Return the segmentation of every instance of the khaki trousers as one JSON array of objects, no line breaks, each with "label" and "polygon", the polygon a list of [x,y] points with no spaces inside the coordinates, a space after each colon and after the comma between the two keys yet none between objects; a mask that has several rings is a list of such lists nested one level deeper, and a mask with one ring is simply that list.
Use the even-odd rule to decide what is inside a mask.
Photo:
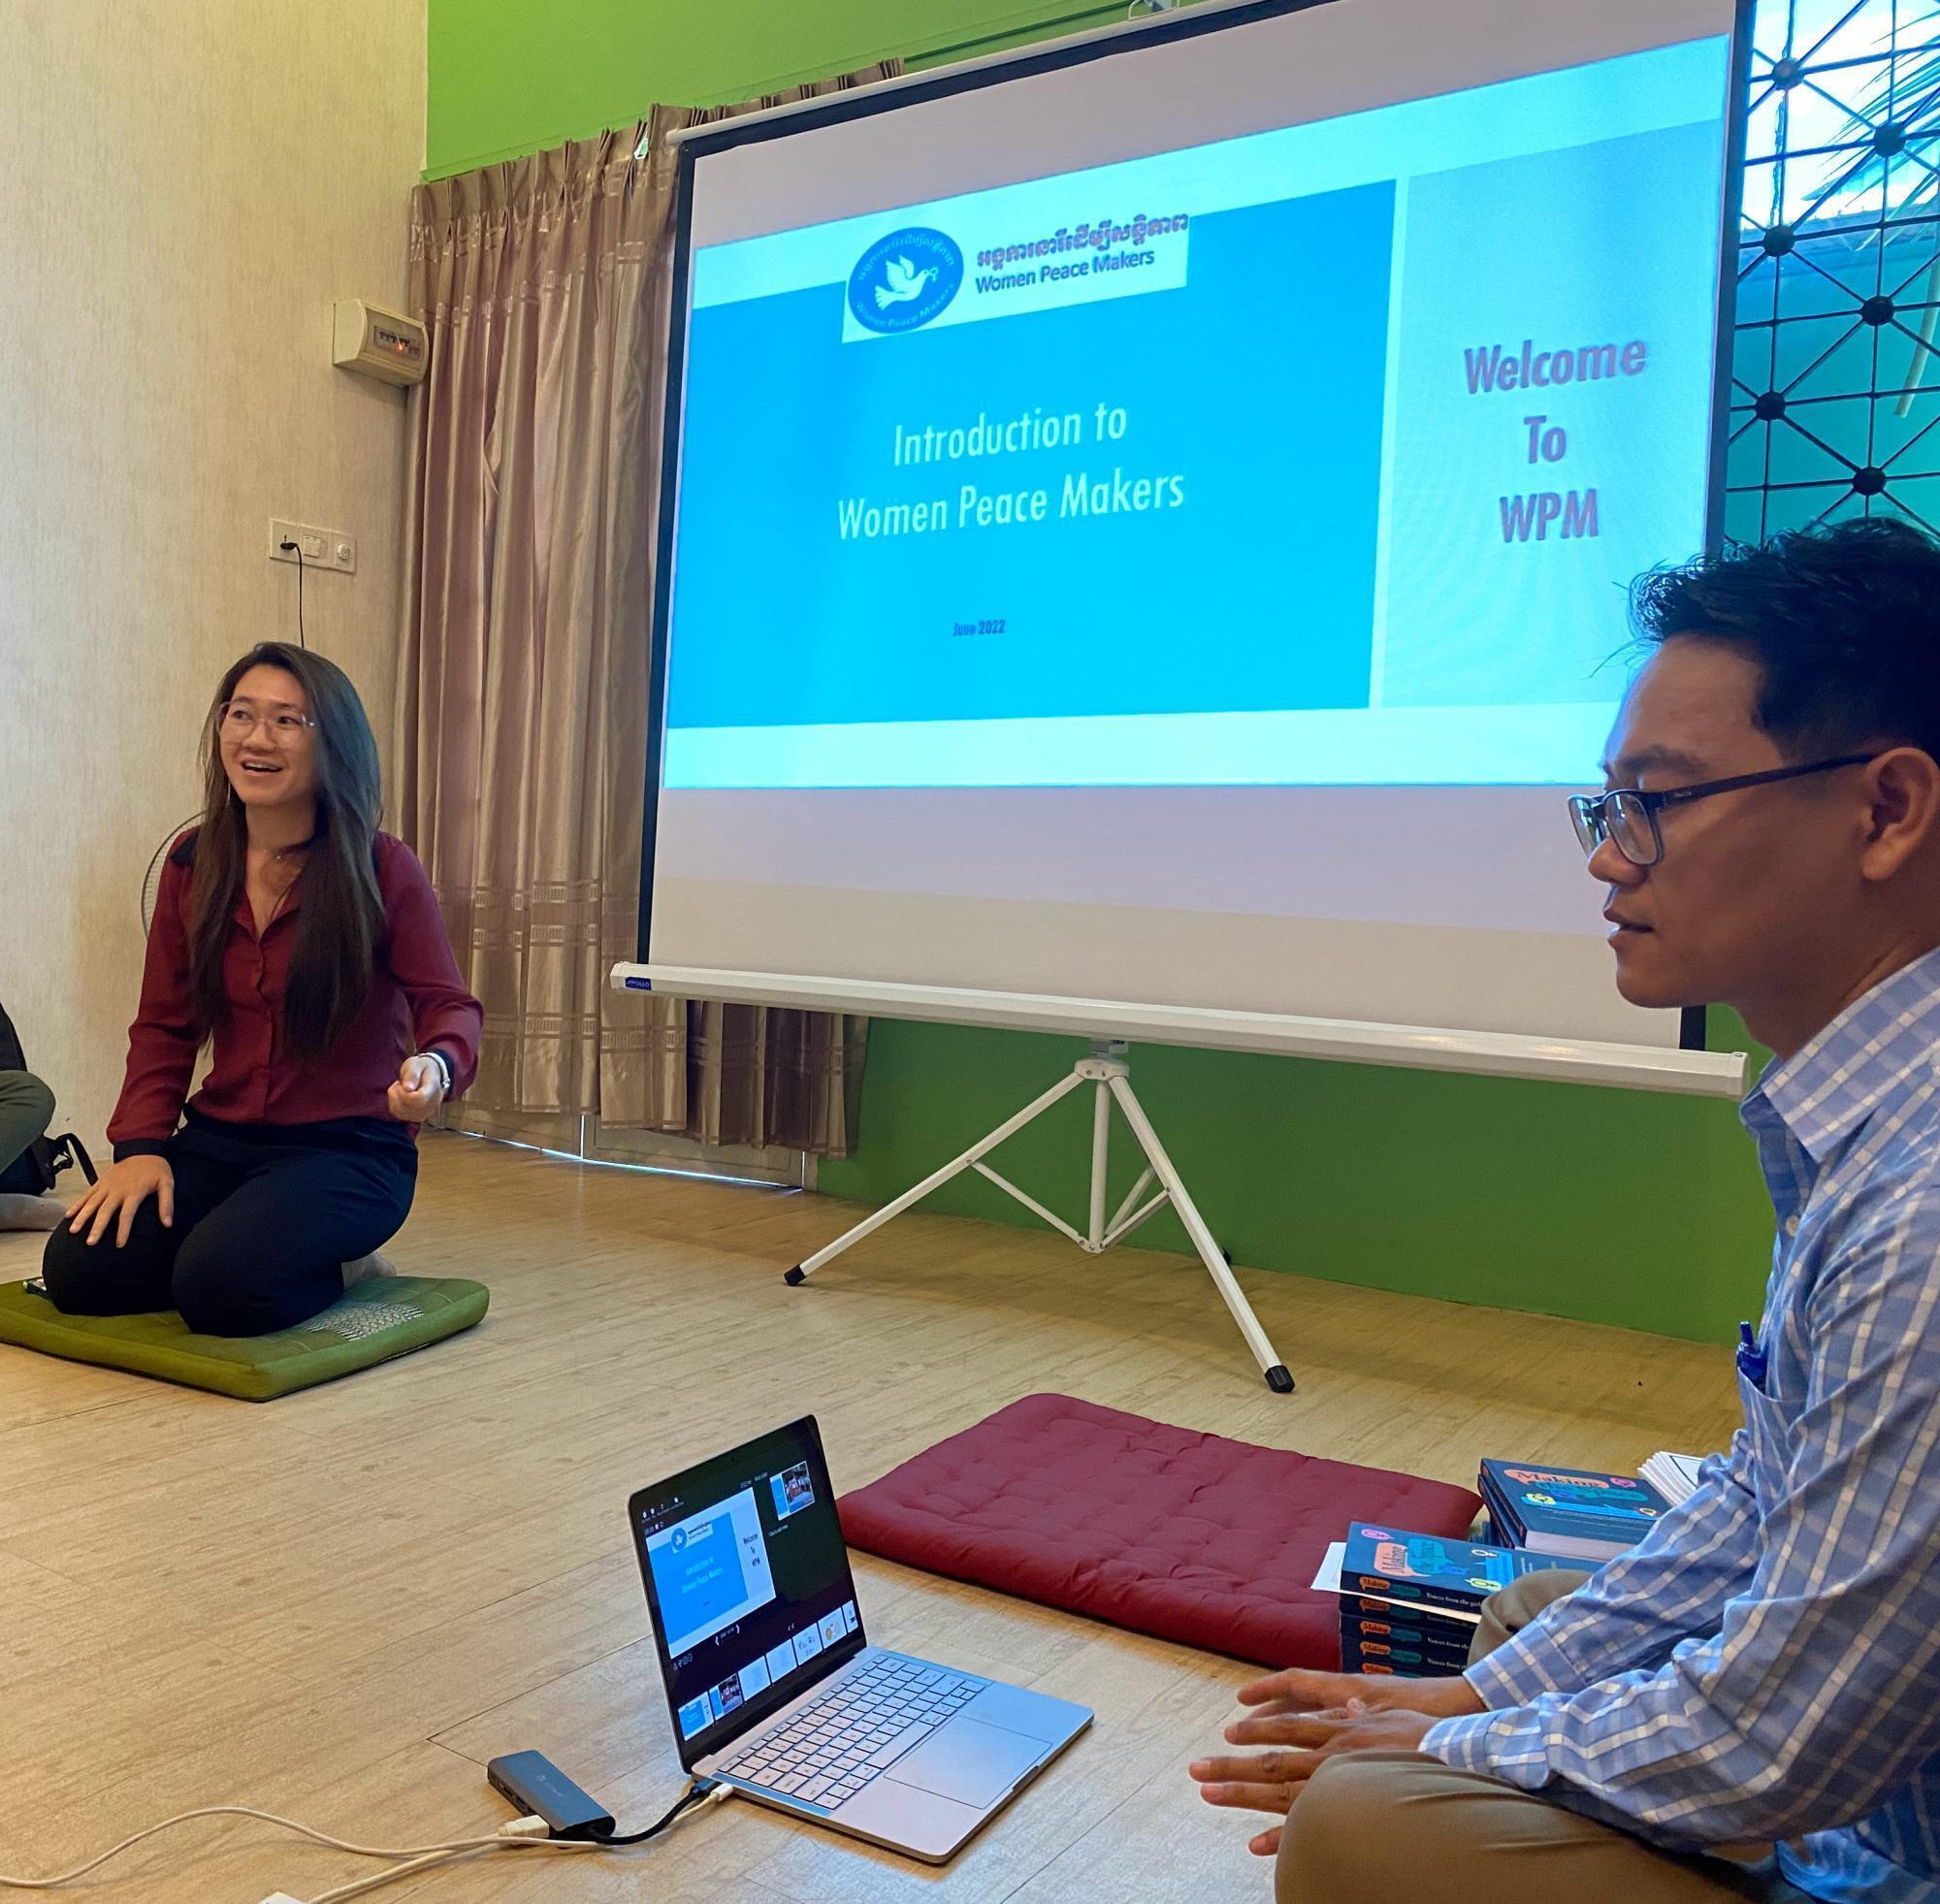
[{"label": "khaki trousers", "polygon": [[[1718,1904],[1725,1899],[1752,1899],[1763,1904],[1810,1904],[1765,1861],[1755,1866],[1711,1856],[1678,1857],[1493,1777],[1455,1769],[1423,1753],[1382,1751],[1344,1754],[1326,1762],[1294,1804],[1285,1826],[1277,1868],[1276,1904]],[[1488,1600],[1471,1658],[1481,1658],[1587,1576],[1558,1568],[1529,1575]]]}]

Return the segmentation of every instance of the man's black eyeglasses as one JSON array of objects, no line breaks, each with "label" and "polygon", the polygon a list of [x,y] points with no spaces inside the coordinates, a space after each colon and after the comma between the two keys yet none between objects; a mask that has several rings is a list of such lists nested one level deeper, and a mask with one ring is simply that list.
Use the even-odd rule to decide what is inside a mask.
[{"label": "man's black eyeglasses", "polygon": [[1657,817],[1661,809],[1717,794],[1869,762],[1878,757],[1868,752],[1661,791],[1618,788],[1599,795],[1570,796],[1568,803],[1576,835],[1586,854],[1593,854],[1606,838],[1613,842],[1628,860],[1646,868],[1662,861],[1664,847]]}]

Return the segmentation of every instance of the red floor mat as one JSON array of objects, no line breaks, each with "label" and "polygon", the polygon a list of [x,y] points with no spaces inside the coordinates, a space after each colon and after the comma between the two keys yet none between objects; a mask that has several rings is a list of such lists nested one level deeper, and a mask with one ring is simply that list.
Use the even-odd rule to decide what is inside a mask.
[{"label": "red floor mat", "polygon": [[842,1526],[851,1544],[893,1561],[1081,1613],[1147,1633],[1274,1666],[1335,1667],[1339,1660],[1339,1601],[1309,1588],[1326,1549],[1356,1519],[1451,1537],[1465,1533],[1480,1504],[1471,1490],[1387,1470],[1334,1462],[1173,1427],[1058,1394],[1027,1396],[841,1500]]}]

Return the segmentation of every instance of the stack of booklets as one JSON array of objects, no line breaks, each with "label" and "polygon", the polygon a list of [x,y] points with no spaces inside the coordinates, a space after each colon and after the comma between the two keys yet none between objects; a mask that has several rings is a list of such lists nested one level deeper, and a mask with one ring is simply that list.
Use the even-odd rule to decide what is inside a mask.
[{"label": "stack of booklets", "polygon": [[1652,1485],[1672,1506],[1679,1505],[1697,1490],[1698,1470],[1706,1457],[1685,1455],[1660,1450],[1643,1463],[1639,1471],[1642,1479]]},{"label": "stack of booklets", "polygon": [[1642,1476],[1571,1469],[1487,1459],[1481,1465],[1478,1481],[1495,1537],[1508,1547],[1535,1551],[1564,1561],[1595,1565],[1635,1545],[1671,1503]]},{"label": "stack of booklets", "polygon": [[1354,1522],[1344,1542],[1332,1545],[1313,1586],[1341,1596],[1342,1670],[1352,1673],[1437,1676],[1458,1674],[1466,1667],[1484,1598],[1522,1574],[1554,1564],[1539,1556]]}]

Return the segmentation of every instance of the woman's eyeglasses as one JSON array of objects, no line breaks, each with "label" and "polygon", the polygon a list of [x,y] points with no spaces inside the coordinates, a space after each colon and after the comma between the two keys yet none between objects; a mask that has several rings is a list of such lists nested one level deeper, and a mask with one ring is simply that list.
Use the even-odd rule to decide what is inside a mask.
[{"label": "woman's eyeglasses", "polygon": [[249,700],[232,699],[218,706],[216,721],[218,731],[228,739],[244,739],[261,725],[274,741],[280,745],[290,744],[315,726],[314,720],[292,706],[281,704],[261,707]]},{"label": "woman's eyeglasses", "polygon": [[1608,839],[1628,860],[1643,868],[1660,863],[1665,852],[1657,816],[1664,808],[1722,793],[1869,762],[1876,754],[1851,754],[1823,760],[1661,791],[1619,789],[1597,795],[1570,796],[1568,803],[1575,833],[1587,856]]}]

